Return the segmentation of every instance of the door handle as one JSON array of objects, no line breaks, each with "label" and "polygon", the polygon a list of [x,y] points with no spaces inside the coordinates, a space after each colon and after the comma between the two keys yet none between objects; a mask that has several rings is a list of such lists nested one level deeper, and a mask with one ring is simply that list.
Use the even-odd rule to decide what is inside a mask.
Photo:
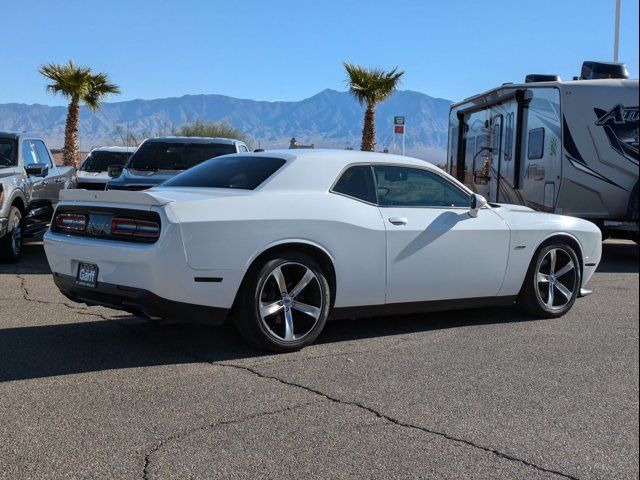
[{"label": "door handle", "polygon": [[403,217],[392,217],[388,219],[391,224],[399,226],[402,225],[407,225],[408,221],[407,222],[407,218]]}]

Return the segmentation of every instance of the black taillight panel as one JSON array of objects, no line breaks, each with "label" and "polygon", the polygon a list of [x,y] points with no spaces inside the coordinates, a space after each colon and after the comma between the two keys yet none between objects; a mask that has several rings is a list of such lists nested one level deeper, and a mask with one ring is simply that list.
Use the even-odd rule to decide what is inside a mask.
[{"label": "black taillight panel", "polygon": [[155,243],[160,236],[161,228],[160,217],[157,212],[101,207],[70,206],[65,205],[57,207],[51,226],[53,232],[77,236],[141,243]]}]

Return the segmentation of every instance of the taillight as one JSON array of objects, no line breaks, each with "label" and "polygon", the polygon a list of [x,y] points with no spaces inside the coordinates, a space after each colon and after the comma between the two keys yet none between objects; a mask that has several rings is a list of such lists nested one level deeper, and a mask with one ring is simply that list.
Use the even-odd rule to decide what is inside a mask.
[{"label": "taillight", "polygon": [[111,235],[117,235],[157,239],[160,233],[160,226],[157,222],[135,219],[114,217],[111,221]]},{"label": "taillight", "polygon": [[61,213],[56,215],[55,222],[57,228],[63,231],[83,232],[86,228],[87,224],[87,216],[82,214]]}]

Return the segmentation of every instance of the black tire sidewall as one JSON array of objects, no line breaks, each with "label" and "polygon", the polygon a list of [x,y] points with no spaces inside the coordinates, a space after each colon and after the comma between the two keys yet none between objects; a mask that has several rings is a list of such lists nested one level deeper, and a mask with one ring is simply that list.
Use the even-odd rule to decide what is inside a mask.
[{"label": "black tire sidewall", "polygon": [[[8,228],[4,237],[0,241],[0,259],[7,262],[15,262],[19,259],[22,248],[23,238],[21,238],[19,250],[16,254],[13,249],[12,244],[13,228]],[[16,206],[12,206],[8,216],[8,227],[14,225],[14,220],[17,216],[20,225],[24,220],[20,211]]]}]

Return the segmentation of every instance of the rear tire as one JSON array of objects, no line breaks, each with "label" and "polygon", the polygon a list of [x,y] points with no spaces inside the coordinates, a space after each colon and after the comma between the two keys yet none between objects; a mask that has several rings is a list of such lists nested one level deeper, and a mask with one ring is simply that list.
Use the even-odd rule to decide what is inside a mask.
[{"label": "rear tire", "polygon": [[23,225],[23,221],[21,212],[17,207],[13,206],[9,210],[7,232],[0,240],[0,260],[4,262],[11,263],[15,262],[19,259],[22,247],[23,239],[22,229]]},{"label": "rear tire", "polygon": [[537,318],[556,318],[562,316],[570,310],[579,294],[581,286],[581,268],[577,255],[571,246],[563,242],[555,242],[540,248],[533,258],[517,301],[517,306],[524,312]]},{"label": "rear tire", "polygon": [[296,351],[312,343],[322,331],[329,313],[331,302],[330,288],[325,273],[313,258],[301,252],[285,252],[265,260],[260,266],[249,271],[240,293],[237,312],[234,319],[234,325],[244,339],[261,349],[279,352]]}]

